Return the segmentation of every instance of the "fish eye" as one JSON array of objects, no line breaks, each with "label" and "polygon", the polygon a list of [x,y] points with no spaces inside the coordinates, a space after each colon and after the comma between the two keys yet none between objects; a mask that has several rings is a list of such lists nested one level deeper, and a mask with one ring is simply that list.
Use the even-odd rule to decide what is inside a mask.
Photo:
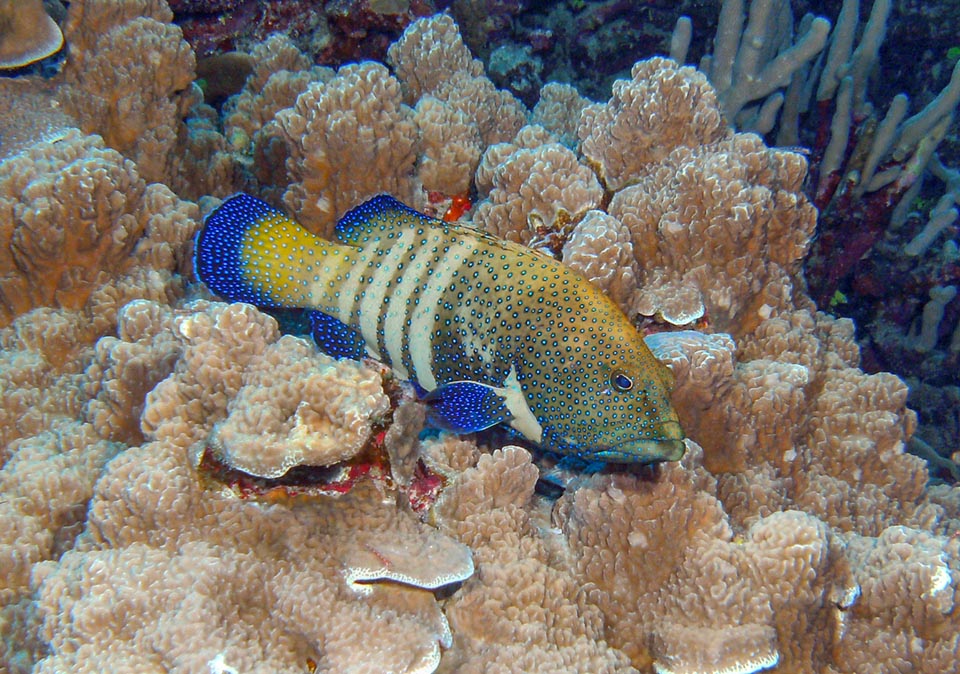
[{"label": "fish eye", "polygon": [[633,388],[633,383],[632,379],[622,372],[617,372],[612,375],[611,382],[614,388],[619,391],[628,391]]}]

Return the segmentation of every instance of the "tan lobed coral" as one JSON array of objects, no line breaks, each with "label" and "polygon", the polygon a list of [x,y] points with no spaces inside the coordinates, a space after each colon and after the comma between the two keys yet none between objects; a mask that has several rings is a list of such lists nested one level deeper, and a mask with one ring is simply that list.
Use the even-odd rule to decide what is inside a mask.
[{"label": "tan lobed coral", "polygon": [[0,211],[4,225],[0,234],[3,276],[0,280],[0,316],[4,325],[33,306],[58,305],[73,308],[82,306],[102,276],[117,272],[130,264],[128,256],[143,233],[143,222],[134,216],[133,211],[142,199],[146,187],[132,164],[114,151],[105,149],[97,140],[73,131],[63,141],[41,143],[6,161],[0,185]]},{"label": "tan lobed coral", "polygon": [[[42,205],[34,206],[34,221],[79,232],[96,230],[83,224],[101,222],[120,228],[133,226],[140,232],[126,258],[97,263],[103,267],[74,309],[41,307],[19,315],[0,334],[0,507],[3,511],[0,542],[0,631],[3,635],[0,662],[7,671],[22,671],[45,650],[36,628],[28,578],[41,560],[60,558],[84,529],[92,489],[106,462],[139,438],[138,418],[145,392],[172,368],[162,344],[150,356],[121,349],[93,349],[95,339],[116,328],[121,306],[139,298],[167,304],[183,292],[182,278],[175,272],[184,266],[186,244],[199,223],[196,206],[179,200],[162,184],[143,186],[133,171],[134,187],[125,195],[116,194],[110,166],[129,168],[130,163],[104,147],[98,138],[82,138],[73,132],[52,151],[36,146],[37,158],[30,173],[36,181],[70,186],[76,172],[68,167],[60,173],[47,171],[75,153],[73,165],[104,163],[79,181],[92,196],[86,199],[71,191],[46,190]],[[69,268],[49,267],[42,272],[62,277]],[[124,242],[123,237],[109,232],[107,237]]]},{"label": "tan lobed coral", "polygon": [[718,106],[715,92],[703,74],[690,68],[682,68],[669,59],[653,58],[636,64],[631,72],[632,80],[619,80],[614,83],[612,98],[605,104],[596,104],[585,107],[579,121],[580,149],[587,161],[591,162],[606,187],[617,191],[630,184],[645,172],[645,167],[661,162],[676,147],[693,148],[718,141],[728,133]]},{"label": "tan lobed coral", "polygon": [[526,244],[551,232],[569,233],[588,211],[599,207],[603,198],[603,191],[596,177],[590,169],[579,163],[575,154],[563,145],[554,143],[541,145],[534,149],[519,148],[502,159],[492,173],[492,186],[487,197],[478,204],[473,219],[475,223],[502,238]]},{"label": "tan lobed coral", "polygon": [[230,147],[237,153],[239,163],[249,170],[248,187],[278,206],[281,202],[309,229],[329,236],[336,221],[350,208],[381,192],[388,192],[412,206],[440,214],[451,198],[469,196],[480,156],[489,145],[511,139],[526,120],[527,110],[510,94],[495,87],[463,44],[450,16],[440,15],[415,21],[389,52],[395,75],[380,64],[365,62],[342,67],[335,75],[330,69],[312,67],[289,41],[275,35],[252,50],[256,66],[240,94],[227,101],[224,125]]},{"label": "tan lobed coral", "polygon": [[[60,563],[38,568],[34,576],[43,620],[42,636],[51,649],[36,671],[127,671],[150,666],[191,672],[220,661],[244,671],[295,671],[313,660],[324,672],[356,667],[355,652],[361,648],[370,664],[350,671],[433,671],[442,646],[450,646],[450,630],[430,590],[465,579],[474,571],[470,550],[424,525],[372,481],[340,498],[273,506],[239,500],[223,489],[205,489],[196,477],[191,448],[216,436],[215,422],[253,411],[243,393],[276,362],[269,359],[302,350],[301,339],[279,336],[275,321],[248,306],[200,303],[178,313],[150,303],[136,303],[123,312],[122,344],[140,344],[156,367],[168,370],[169,338],[182,342],[170,375],[148,395],[142,417],[147,443],[123,453],[99,480],[84,535]],[[317,412],[330,417],[373,416],[362,387],[328,378],[312,384],[328,399]],[[360,368],[347,363],[337,367],[321,356],[320,364],[342,374]],[[227,619],[234,623],[231,629],[215,635],[207,627]],[[275,388],[269,403],[282,411],[284,403]],[[292,370],[277,375],[288,383],[300,384]],[[97,589],[108,576],[111,589],[105,593]],[[84,614],[88,619],[75,622],[71,616]],[[311,356],[301,352],[301,361],[309,364]],[[115,339],[106,348],[119,350]]]},{"label": "tan lobed coral", "polygon": [[418,177],[423,189],[449,195],[465,195],[469,193],[483,147],[479,131],[468,115],[452,106],[430,95],[425,95],[417,103],[414,116],[419,132],[421,150],[418,162]]},{"label": "tan lobed coral", "polygon": [[[563,539],[549,528],[548,511],[538,505],[533,493],[538,473],[527,450],[510,445],[480,458],[475,467],[465,470],[454,485],[444,493],[435,510],[442,529],[473,549],[478,571],[452,599],[446,611],[453,631],[455,651],[443,662],[448,671],[473,672],[559,671],[622,672],[634,671],[626,657],[603,641],[604,615],[591,604],[589,591],[582,585],[567,562]],[[455,453],[437,452],[455,462]],[[447,451],[457,448],[447,444]]]},{"label": "tan lobed coral", "polygon": [[284,135],[288,150],[287,169],[292,181],[284,196],[284,202],[300,223],[315,232],[329,237],[337,220],[350,208],[381,192],[387,192],[406,202],[412,202],[414,193],[413,177],[417,136],[412,110],[404,104],[398,81],[380,64],[365,62],[342,67],[329,82],[312,84],[299,96],[295,105],[278,113],[277,121]]},{"label": "tan lobed coral", "polygon": [[[92,534],[58,563],[37,568],[44,637],[51,650],[37,665],[36,672],[141,671],[148,669],[172,671],[240,671],[258,672],[329,671],[433,671],[442,646],[450,643],[449,626],[429,589],[461,579],[473,570],[468,550],[400,512],[395,504],[364,488],[332,502],[297,508],[260,506],[201,489],[181,448],[158,441],[126,452],[99,481],[89,520]],[[101,592],[107,577],[111,589]]]},{"label": "tan lobed coral", "polygon": [[[552,507],[552,529],[544,519],[548,511],[532,493],[535,476],[526,453],[514,447],[496,451],[463,474],[438,502],[435,512],[442,526],[473,548],[478,570],[447,607],[456,646],[450,664],[459,671],[516,671],[516,663],[548,662],[558,671],[754,672],[759,670],[856,672],[880,663],[910,662],[921,671],[939,671],[956,647],[956,574],[960,566],[957,542],[904,526],[889,526],[877,537],[838,533],[815,515],[797,510],[772,511],[743,528],[730,521],[717,494],[717,483],[701,465],[703,453],[691,442],[684,461],[643,477],[615,474],[584,477]],[[923,634],[926,648],[910,650],[905,644]],[[877,644],[871,651],[860,647],[866,638]],[[577,644],[575,656],[564,649]],[[879,628],[879,637],[866,636]]]},{"label": "tan lobed coral", "polygon": [[[816,223],[816,211],[800,192],[807,162],[798,154],[768,149],[756,135],[734,134],[724,126],[712,89],[699,73],[664,59],[652,59],[634,67],[632,80],[619,82],[609,102],[585,107],[579,117],[581,159],[550,140],[554,137],[540,126],[525,126],[511,142],[488,146],[475,177],[482,200],[474,211],[474,222],[505,238],[540,245],[572,262],[609,292],[614,277],[626,274],[612,292],[628,316],[638,314],[683,327],[697,322],[738,336],[755,328],[763,319],[794,307],[810,305],[799,291],[799,266]],[[572,114],[582,106],[576,98],[556,99],[551,117],[564,118],[558,107],[566,100]],[[607,237],[621,241],[630,237],[633,262],[622,242],[610,248],[598,243]],[[589,209],[605,210],[592,224],[576,227]],[[592,269],[588,260],[599,260]]]},{"label": "tan lobed coral", "polygon": [[229,464],[249,474],[266,477],[277,477],[296,465],[326,466],[351,458],[369,441],[373,428],[390,408],[390,400],[382,390],[380,372],[352,361],[338,361],[317,352],[312,344],[300,338],[285,336],[264,349],[245,371],[241,388],[229,404],[227,418],[215,425],[209,441],[213,449]]},{"label": "tan lobed coral", "polygon": [[577,146],[579,123],[582,112],[591,102],[582,96],[575,88],[570,85],[552,82],[546,84],[541,88],[540,97],[532,112],[530,120],[531,124],[542,126],[556,136],[560,142],[566,146],[573,148]]},{"label": "tan lobed coral", "polygon": [[[228,194],[233,191],[235,164],[219,131],[203,121],[214,111],[202,105],[202,93],[195,83],[195,59],[178,26],[171,24],[172,13],[164,0],[77,0],[69,4],[64,27],[69,53],[59,73],[49,80],[36,76],[22,77],[18,86],[2,85],[5,101],[0,106],[0,129],[5,137],[0,158],[30,143],[25,141],[58,138],[67,127],[78,127],[86,133],[100,135],[107,145],[137,163],[140,174],[150,182],[163,182],[179,194],[196,198],[204,194]],[[7,119],[8,109],[17,115],[35,111],[34,119]],[[130,58],[137,53],[144,58]]]},{"label": "tan lobed coral", "polygon": [[184,258],[182,246],[196,227],[196,213],[177,212],[185,207],[162,185],[147,186],[132,163],[113,150],[105,149],[98,137],[84,136],[75,130],[58,140],[41,142],[2,163],[4,169],[0,184],[0,266],[4,271],[0,280],[0,325],[9,324],[13,318],[36,306],[84,307],[102,285],[125,274],[142,275],[149,269],[173,271]]},{"label": "tan lobed coral", "polygon": [[736,348],[727,336],[680,333],[672,341],[667,333],[651,342],[660,357],[670,364],[679,382],[674,396],[686,433],[704,447],[704,465],[718,477],[718,494],[731,518],[745,528],[758,518],[782,509],[803,509],[839,531],[875,536],[892,522],[930,529],[943,517],[943,511],[924,499],[925,467],[923,461],[903,451],[915,424],[914,414],[905,408],[906,386],[890,374],[866,375],[855,367],[858,357],[850,322],[800,311],[766,321]]},{"label": "tan lobed coral", "polygon": [[630,232],[622,223],[601,210],[589,210],[573,229],[562,250],[563,262],[581,274],[613,299],[626,314],[633,308],[630,304],[637,286],[638,269],[633,250]]},{"label": "tan lobed coral", "polygon": [[482,64],[472,56],[462,40],[456,25],[449,15],[441,14],[419,20],[410,25],[398,41],[389,49],[388,60],[393,66],[402,85],[408,103],[416,107],[422,154],[419,176],[424,188],[450,196],[467,194],[480,155],[489,145],[509,140],[526,120],[527,112],[523,105],[508,92],[497,89],[484,75]]},{"label": "tan lobed coral", "polygon": [[309,58],[298,50],[289,37],[281,34],[274,34],[251,50],[252,71],[239,94],[231,98],[225,106],[223,124],[226,137],[231,148],[236,152],[247,153],[259,142],[258,133],[273,120],[277,112],[294,105],[298,96],[313,82],[330,80],[335,74],[331,68],[313,67]]},{"label": "tan lobed coral", "polygon": [[[172,15],[164,2],[112,2],[105,0],[85,0],[70,7],[65,30],[70,55],[62,73],[63,81],[59,97],[66,111],[76,118],[85,132],[101,134],[108,146],[135,160],[142,175],[151,182],[170,178],[173,174],[173,152],[177,144],[178,123],[192,103],[189,86],[194,77],[195,60],[189,45],[183,40],[179,29],[170,23]],[[130,59],[129,54],[150,54],[150,59]]]},{"label": "tan lobed coral", "polygon": [[524,149],[534,150],[545,144],[556,143],[556,137],[544,127],[536,124],[529,124],[520,128],[514,137],[508,141],[496,143],[487,147],[481,158],[481,162],[477,168],[475,177],[478,194],[482,197],[487,197],[494,186],[496,171],[500,165],[506,163],[511,155],[519,150]]},{"label": "tan lobed coral", "polygon": [[681,144],[658,163],[648,166],[634,184],[616,193],[607,210],[632,232],[635,255],[642,270],[634,299],[636,312],[684,326],[704,317],[714,329],[738,336],[755,328],[764,318],[808,301],[798,292],[797,273],[816,223],[816,211],[800,191],[807,164],[799,154],[767,149],[757,136],[738,133],[715,143],[691,148]]},{"label": "tan lobed coral", "polygon": [[400,39],[389,48],[388,60],[395,70],[399,79],[403,82],[408,102],[414,102],[426,94],[432,94],[455,73],[461,72],[473,77],[483,76],[483,65],[471,53],[463,42],[456,24],[448,14],[441,14],[414,22],[404,32]]}]

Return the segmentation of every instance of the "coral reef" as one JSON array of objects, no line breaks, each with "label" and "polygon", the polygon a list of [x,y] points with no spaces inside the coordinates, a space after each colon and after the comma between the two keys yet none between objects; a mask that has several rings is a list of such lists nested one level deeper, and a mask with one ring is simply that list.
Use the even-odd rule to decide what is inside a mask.
[{"label": "coral reef", "polygon": [[[69,14],[65,32],[70,48],[68,63],[63,72],[63,90],[60,97],[66,110],[79,120],[81,130],[101,135],[109,146],[137,161],[141,172],[148,181],[168,180],[172,169],[166,162],[173,160],[173,151],[177,138],[176,120],[183,117],[192,102],[189,95],[195,62],[189,47],[179,36],[179,30],[170,24],[171,15],[164,3],[144,3],[143,8],[89,0]],[[126,59],[129,52],[151,53],[153,61],[128,62],[122,69],[116,61]]]},{"label": "coral reef", "polygon": [[[52,100],[66,111],[29,124],[0,117],[1,129],[17,129],[16,149],[0,156],[2,321],[0,345],[0,670],[19,672],[375,672],[756,672],[952,671],[960,644],[960,489],[927,485],[926,462],[905,452],[917,425],[903,382],[890,373],[864,374],[851,322],[814,311],[799,265],[813,238],[816,210],[802,192],[806,157],[729,128],[715,90],[702,74],[664,58],[638,62],[605,103],[592,103],[567,87],[548,85],[534,114],[488,79],[447,14],[415,21],[388,50],[388,61],[318,69],[291,40],[276,36],[260,46],[247,83],[218,110],[198,104],[191,58],[164,2],[79,0],[70,3],[65,31],[72,52],[56,79],[1,87],[39,110]],[[343,210],[381,190],[438,213],[451,197],[478,197],[466,221],[560,258],[612,295],[676,378],[673,401],[688,437],[683,461],[659,466],[572,468],[490,432],[466,437],[421,431],[425,411],[410,389],[374,362],[333,361],[253,305],[216,303],[191,276],[191,237],[215,200],[185,201],[193,191],[240,182],[328,236]],[[96,91],[88,78],[125,54],[140,95],[113,75]],[[247,3],[178,3],[217,16]],[[936,300],[945,312],[954,300],[945,284]],[[464,17],[484,4],[463,2],[456,9]],[[489,23],[516,12],[507,5]]]},{"label": "coral reef", "polygon": [[[171,374],[147,395],[141,418],[146,442],[113,460],[96,485],[82,541],[56,563],[39,567],[34,576],[49,654],[37,664],[36,672],[124,670],[147,667],[202,669],[218,660],[244,671],[291,671],[313,661],[324,671],[347,671],[360,648],[377,666],[406,671],[430,671],[439,659],[439,646],[450,646],[450,630],[431,590],[463,579],[474,571],[469,550],[422,523],[369,482],[324,505],[265,507],[205,488],[197,481],[190,448],[197,442],[226,442],[236,434],[215,422],[257,412],[248,392],[274,355],[282,359],[300,348],[309,361],[314,350],[296,337],[279,337],[275,320],[247,306],[200,303],[176,313],[160,305],[141,303],[121,317],[122,342],[106,346],[116,353],[121,344],[146,346],[156,360],[152,367],[170,368],[168,342],[180,343]],[[347,416],[363,415],[353,401],[370,394],[346,382],[314,381],[319,393],[347,396],[338,402]],[[216,636],[206,628],[212,622],[229,621],[233,627]],[[235,453],[228,458],[246,468],[248,459]],[[280,412],[284,402],[261,388]],[[275,445],[297,454],[294,443],[279,441]],[[110,593],[95,590],[109,576]],[[75,623],[70,615],[89,615],[91,619]],[[331,415],[334,408],[327,404],[317,414]],[[298,378],[277,373],[287,385]],[[357,369],[357,365],[344,364],[332,370]],[[363,625],[376,623],[375,637]],[[256,458],[268,464],[268,454]]]},{"label": "coral reef", "polygon": [[256,0],[176,0],[170,3],[176,22],[183,30],[185,37],[200,58],[217,52],[248,49],[273,35],[281,35],[294,41],[300,49],[309,52],[312,61],[334,66],[353,61],[374,59],[382,60],[389,45],[416,18],[433,14],[441,4],[428,0],[342,0],[323,2],[311,0],[274,0],[267,2]]},{"label": "coral reef", "polygon": [[[196,198],[204,194],[230,194],[233,182],[233,161],[226,153],[224,139],[217,131],[202,125],[201,91],[194,83],[195,57],[178,28],[170,23],[172,15],[164,0],[140,0],[136,2],[86,0],[72,3],[63,28],[69,54],[60,71],[48,81],[36,75],[21,78],[19,85],[4,85],[5,100],[0,112],[9,107],[16,114],[38,108],[37,121],[0,118],[0,129],[5,137],[11,128],[19,149],[27,146],[30,140],[52,139],[71,126],[102,137],[106,145],[136,162],[139,173],[147,182],[163,182],[181,195]],[[131,54],[150,54],[150,59],[131,59]],[[192,110],[197,116],[189,125],[185,119]],[[16,148],[3,148],[0,155],[7,156]]]}]

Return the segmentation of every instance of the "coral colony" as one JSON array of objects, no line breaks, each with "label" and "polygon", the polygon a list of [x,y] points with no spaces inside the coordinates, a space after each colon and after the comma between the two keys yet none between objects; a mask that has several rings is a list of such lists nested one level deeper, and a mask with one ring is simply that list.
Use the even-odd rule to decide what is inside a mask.
[{"label": "coral colony", "polygon": [[[898,55],[879,51],[886,30],[898,25],[890,1],[844,1],[836,17],[795,19],[787,0],[724,0],[710,23],[682,18],[655,41],[649,27],[624,33],[646,48],[603,93],[545,79],[565,29],[581,31],[566,57],[594,67],[630,52],[605,26],[643,23],[619,3],[556,3],[542,25],[520,20],[523,3],[456,2],[446,14],[431,2],[165,2],[161,0],[71,0],[70,5],[0,2],[0,672],[462,672],[679,673],[956,671],[960,648],[960,504],[957,413],[958,301],[956,114],[960,66],[943,63],[928,94],[872,100],[871,75]],[[275,284],[310,282],[293,257],[270,257],[241,303],[211,281],[224,258],[245,274],[259,263],[250,246],[325,240],[356,256],[343,216],[369,200],[412,208],[379,231],[393,240],[438,231],[513,254],[589,289],[649,358],[641,371],[619,366],[611,334],[568,348],[586,311],[543,323],[523,357],[545,380],[493,378],[496,353],[472,331],[457,332],[458,357],[441,363],[420,334],[378,330],[361,293],[323,317],[306,317],[264,305]],[[671,451],[638,457],[654,465],[586,463],[610,420],[584,441],[545,413],[578,376],[601,407],[629,391],[643,399],[629,422],[669,432],[641,444]],[[508,321],[464,290],[450,257],[437,253],[420,272],[447,280],[435,287],[386,264],[414,264],[396,250],[368,268],[370,291],[432,309],[425,323]],[[270,217],[239,220],[233,259],[200,235],[242,191]],[[526,308],[547,302],[550,285],[522,287]],[[306,228],[249,232],[288,217]],[[882,365],[903,363],[911,388]],[[441,379],[469,361],[466,382]],[[707,52],[698,30],[717,27]]]}]

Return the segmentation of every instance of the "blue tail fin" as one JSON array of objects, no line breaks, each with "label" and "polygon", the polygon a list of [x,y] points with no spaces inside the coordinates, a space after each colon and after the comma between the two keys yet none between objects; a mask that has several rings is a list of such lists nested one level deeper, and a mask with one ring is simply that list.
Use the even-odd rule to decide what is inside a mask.
[{"label": "blue tail fin", "polygon": [[267,218],[285,217],[267,203],[249,195],[241,193],[227,199],[206,217],[202,228],[197,234],[194,253],[194,266],[197,276],[215,294],[232,301],[241,301],[260,306],[278,306],[276,302],[251,283],[244,271],[243,251],[246,233]]},{"label": "blue tail fin", "polygon": [[208,216],[196,240],[194,263],[197,275],[214,293],[232,301],[242,301],[264,307],[324,308],[328,303],[324,295],[352,264],[353,248],[330,242],[316,236],[282,213],[260,200],[245,194],[239,194],[230,198]]}]

